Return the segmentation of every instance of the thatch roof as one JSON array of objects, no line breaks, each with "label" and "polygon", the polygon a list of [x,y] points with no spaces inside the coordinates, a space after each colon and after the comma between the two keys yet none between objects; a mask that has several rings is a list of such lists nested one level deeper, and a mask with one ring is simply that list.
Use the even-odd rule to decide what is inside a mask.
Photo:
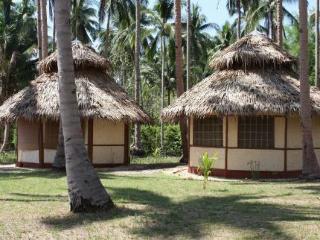
[{"label": "thatch roof", "polygon": [[[81,63],[81,69],[77,68],[75,74],[75,78],[77,89],[77,94],[79,109],[81,117],[94,118],[101,118],[114,121],[137,122],[149,122],[150,118],[133,100],[129,98],[125,91],[106,73],[92,68],[94,66],[99,66],[100,70],[104,65],[100,63],[104,61],[101,57],[94,53],[90,49],[78,44],[78,46],[73,46],[73,53],[76,57],[75,64]],[[11,122],[19,118],[23,118],[31,120],[36,118],[53,119],[58,120],[59,118],[58,74],[55,71],[47,73],[47,69],[53,69],[55,52],[53,55],[43,60],[39,67],[46,71],[35,80],[31,81],[30,85],[8,99],[0,108],[0,122]],[[93,63],[88,60],[94,56],[101,60],[99,63]],[[89,69],[85,69],[85,64],[89,64]],[[84,60],[82,61],[80,56],[83,56]],[[42,66],[52,66],[47,68]],[[85,52],[87,56],[82,55]]]},{"label": "thatch roof", "polygon": [[[75,70],[88,69],[94,69],[105,72],[111,68],[111,65],[109,61],[98,54],[91,47],[83,45],[79,42],[75,42],[72,44],[72,48]],[[57,72],[57,58],[58,52],[56,51],[49,56],[44,59],[38,64],[38,68],[40,73],[46,73]]]},{"label": "thatch roof", "polygon": [[264,35],[258,32],[254,32],[240,39],[236,42],[223,50],[216,53],[210,63],[211,67],[217,70],[232,69],[245,69],[243,70],[254,68],[269,68],[270,66],[275,67],[290,67],[296,63],[296,59],[286,52],[281,50],[279,46],[277,45]]},{"label": "thatch roof", "polygon": [[[287,68],[281,69],[269,66],[265,68],[256,68],[244,69],[239,65],[239,69],[235,69],[231,62],[223,64],[224,58],[222,52],[219,54],[221,59],[216,58],[214,67],[230,66],[230,69],[218,70],[210,76],[194,86],[182,95],[172,104],[162,111],[162,119],[166,121],[176,121],[182,116],[192,116],[202,118],[207,116],[216,114],[221,115],[252,115],[256,114],[279,115],[286,115],[300,112],[300,92],[299,88],[300,84],[294,73]],[[274,45],[267,37],[261,36],[250,35],[241,39],[237,42],[226,49],[226,52],[232,52],[231,56],[238,56],[241,54],[236,51],[243,52],[243,42],[253,42],[258,38],[264,43],[269,42],[274,49]],[[289,63],[291,58],[287,57],[286,53],[278,49],[276,54],[272,50],[270,54],[263,53],[264,56],[269,56],[270,61]],[[311,97],[313,113],[320,114],[320,91],[311,86]],[[251,53],[247,49],[246,57],[259,53],[258,44],[254,48],[250,48]],[[262,48],[265,49],[266,45],[262,44]]]}]

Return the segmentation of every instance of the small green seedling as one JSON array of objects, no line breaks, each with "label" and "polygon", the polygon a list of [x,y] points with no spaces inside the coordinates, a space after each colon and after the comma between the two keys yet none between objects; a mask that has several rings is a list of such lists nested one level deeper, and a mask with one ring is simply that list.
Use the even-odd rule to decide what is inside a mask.
[{"label": "small green seedling", "polygon": [[217,159],[217,157],[218,156],[214,155],[211,157],[210,158],[207,152],[205,152],[202,156],[199,162],[198,172],[199,171],[204,177],[203,184],[203,188],[205,191],[207,184],[209,175],[212,173],[212,169]]}]

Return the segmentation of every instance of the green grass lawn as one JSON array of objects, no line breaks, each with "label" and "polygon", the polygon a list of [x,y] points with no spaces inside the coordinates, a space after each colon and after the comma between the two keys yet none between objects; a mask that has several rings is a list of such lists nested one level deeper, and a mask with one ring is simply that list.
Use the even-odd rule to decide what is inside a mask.
[{"label": "green grass lawn", "polygon": [[21,170],[19,171],[0,172],[0,239],[320,239],[320,182],[303,182],[299,181],[283,182],[272,181],[268,182],[239,181],[233,182],[209,182],[207,190],[202,190],[202,183],[198,181],[186,180],[164,174],[120,176],[100,172],[100,177],[118,207],[107,213],[72,214],[69,211],[65,174],[52,172],[48,170]]}]

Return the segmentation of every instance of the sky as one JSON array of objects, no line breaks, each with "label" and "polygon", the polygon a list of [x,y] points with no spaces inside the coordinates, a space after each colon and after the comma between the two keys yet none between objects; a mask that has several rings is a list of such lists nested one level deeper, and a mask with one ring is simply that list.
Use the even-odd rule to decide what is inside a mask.
[{"label": "sky", "polygon": [[[226,8],[226,4],[227,0],[191,0],[192,5],[193,4],[197,4],[199,5],[201,9],[203,14],[207,17],[208,22],[213,23],[220,25],[220,26],[224,24],[227,20],[231,22],[233,21],[235,17],[231,18],[228,13]],[[286,1],[284,0],[284,5],[289,11],[290,12],[295,15],[298,13],[298,0],[294,3],[285,3]],[[311,0],[308,7],[310,11],[311,10],[315,8],[315,5],[313,0]],[[157,0],[149,0],[150,6],[153,6],[154,4]]]}]

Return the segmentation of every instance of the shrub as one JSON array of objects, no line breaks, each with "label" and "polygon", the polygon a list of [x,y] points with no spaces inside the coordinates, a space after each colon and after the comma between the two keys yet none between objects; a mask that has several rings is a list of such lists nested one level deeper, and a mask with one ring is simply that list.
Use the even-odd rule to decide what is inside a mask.
[{"label": "shrub", "polygon": [[[181,141],[180,130],[179,125],[164,125],[164,147],[162,150],[162,154],[169,156],[177,156],[181,155],[181,148],[182,150]],[[160,154],[160,133],[161,129],[159,125],[144,125],[141,130],[142,144],[145,153],[149,155]]]},{"label": "shrub", "polygon": [[211,157],[210,158],[207,152],[205,152],[202,156],[199,163],[198,171],[204,176],[203,185],[203,189],[206,189],[207,181],[208,183],[208,178],[211,173],[211,169],[213,168],[215,163],[217,159],[217,156],[215,155]]},{"label": "shrub", "polygon": [[181,135],[179,125],[166,125],[164,131],[164,147],[163,151],[165,155],[172,156],[179,156],[182,154]]}]

